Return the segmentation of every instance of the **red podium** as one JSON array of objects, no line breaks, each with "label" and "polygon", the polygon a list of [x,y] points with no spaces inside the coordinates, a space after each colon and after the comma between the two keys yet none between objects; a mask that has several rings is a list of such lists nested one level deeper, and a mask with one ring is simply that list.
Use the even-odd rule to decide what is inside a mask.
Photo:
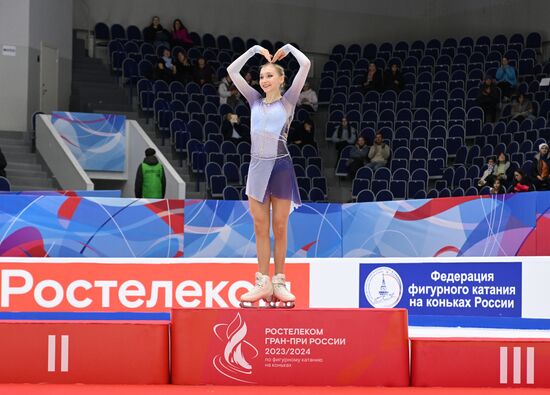
[{"label": "red podium", "polygon": [[541,387],[550,388],[550,339],[499,339],[477,338],[412,338],[411,343],[412,379],[412,386],[449,387]]},{"label": "red podium", "polygon": [[172,351],[172,383],[193,385],[204,384],[231,385],[255,384],[264,385],[409,386],[409,371],[407,314],[405,309],[345,309],[337,310],[309,309],[305,310],[265,309],[182,309],[172,311],[171,347]]},{"label": "red podium", "polygon": [[62,322],[57,323],[43,322],[1,322],[0,327],[0,383],[74,383],[97,384],[169,384],[168,355],[168,323]]}]

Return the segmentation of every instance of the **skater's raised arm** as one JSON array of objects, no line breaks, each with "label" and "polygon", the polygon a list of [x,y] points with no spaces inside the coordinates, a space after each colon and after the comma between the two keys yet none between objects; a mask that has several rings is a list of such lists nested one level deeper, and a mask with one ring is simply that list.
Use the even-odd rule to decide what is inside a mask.
[{"label": "skater's raised arm", "polygon": [[290,88],[285,92],[284,96],[287,101],[293,105],[296,105],[301,91],[307,78],[308,73],[312,62],[307,57],[307,56],[291,44],[287,44],[280,48],[273,57],[273,62],[283,58],[290,52],[296,59],[300,67],[294,78],[293,82]]},{"label": "skater's raised arm", "polygon": [[240,71],[247,61],[256,54],[262,54],[269,61],[271,60],[271,56],[268,51],[259,45],[255,45],[247,50],[227,67],[228,73],[233,83],[237,88],[241,94],[245,97],[249,104],[251,104],[260,97],[259,92],[249,85],[247,81],[241,76]]}]

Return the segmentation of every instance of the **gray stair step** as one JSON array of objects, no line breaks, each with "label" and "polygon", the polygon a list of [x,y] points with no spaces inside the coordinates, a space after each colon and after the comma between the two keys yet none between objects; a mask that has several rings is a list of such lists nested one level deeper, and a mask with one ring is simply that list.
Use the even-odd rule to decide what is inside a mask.
[{"label": "gray stair step", "polygon": [[11,174],[7,174],[9,175],[10,182],[12,182],[18,184],[23,184],[34,185],[38,184],[41,185],[45,184],[47,185],[51,185],[52,181],[52,179],[46,176],[42,175],[17,176],[12,176]]},{"label": "gray stair step", "polygon": [[10,166],[10,163],[17,163],[36,164],[38,163],[37,159],[35,155],[31,153],[12,153],[8,151],[7,152],[3,152],[5,156],[8,163],[8,166]]},{"label": "gray stair step", "polygon": [[6,169],[6,171],[10,176],[33,177],[45,178],[49,177],[47,173],[48,172],[43,171],[41,167],[40,166],[38,170],[34,169],[24,169],[13,167],[12,165],[8,165]]},{"label": "gray stair step", "polygon": [[40,173],[44,172],[44,171],[41,165],[37,163],[35,164],[29,163],[13,162],[9,162],[6,171],[10,172],[13,171],[20,171],[29,172]]}]

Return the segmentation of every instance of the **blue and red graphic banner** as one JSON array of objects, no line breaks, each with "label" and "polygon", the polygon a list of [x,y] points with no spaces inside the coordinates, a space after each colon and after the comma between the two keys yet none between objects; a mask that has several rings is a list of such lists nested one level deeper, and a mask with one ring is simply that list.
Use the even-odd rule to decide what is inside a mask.
[{"label": "blue and red graphic banner", "polygon": [[117,198],[107,198],[17,195],[0,195],[0,256],[17,257],[178,257],[183,255],[183,232],[184,220],[182,200],[148,200]]},{"label": "blue and red graphic banner", "polygon": [[108,114],[61,112],[53,112],[51,118],[53,125],[83,168],[88,171],[102,171],[123,172],[125,168],[126,148],[126,135],[125,116]]}]

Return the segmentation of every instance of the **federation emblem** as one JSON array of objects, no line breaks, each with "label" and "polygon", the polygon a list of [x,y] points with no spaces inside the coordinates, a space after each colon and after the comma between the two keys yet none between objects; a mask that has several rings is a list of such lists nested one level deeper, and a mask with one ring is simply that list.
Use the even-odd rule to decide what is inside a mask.
[{"label": "federation emblem", "polygon": [[401,300],[403,292],[403,283],[398,273],[393,269],[386,267],[379,267],[372,271],[365,280],[364,287],[364,293],[367,300],[374,308],[391,308],[396,306]]},{"label": "federation emblem", "polygon": [[247,332],[247,326],[238,312],[232,322],[228,324],[223,323],[217,324],[213,327],[213,331],[217,338],[225,344],[223,354],[216,355],[213,360],[213,365],[218,372],[227,377],[233,380],[241,382],[254,384],[254,382],[250,381],[252,373],[252,366],[249,361],[256,358],[259,354],[257,349],[245,339]]}]

